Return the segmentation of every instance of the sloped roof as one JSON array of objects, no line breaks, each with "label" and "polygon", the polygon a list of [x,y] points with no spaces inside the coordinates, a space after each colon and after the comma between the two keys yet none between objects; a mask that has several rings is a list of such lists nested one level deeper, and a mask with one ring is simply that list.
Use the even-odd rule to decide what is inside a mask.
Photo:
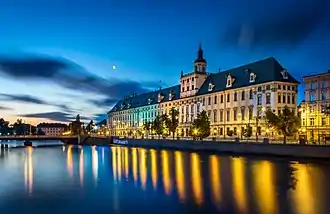
[{"label": "sloped roof", "polygon": [[[118,101],[114,107],[109,112],[113,112],[121,110],[126,110],[143,106],[151,105],[159,103],[158,102],[158,95],[161,94],[164,98],[160,101],[162,102],[166,102],[171,100],[175,100],[180,98],[180,85],[177,85],[173,86],[155,91],[149,92],[134,96],[129,97],[123,100]],[[174,96],[170,100],[170,95],[171,91]]]},{"label": "sloped roof", "polygon": [[[201,87],[197,94],[198,95],[202,95],[204,94],[227,90],[259,84],[267,82],[278,81],[282,82],[301,83],[298,81],[288,73],[288,78],[284,79],[281,73],[284,69],[275,58],[271,57],[265,59],[248,64],[222,72],[209,75]],[[226,88],[227,78],[229,74],[236,80],[232,83],[232,87]],[[250,78],[250,73],[254,73],[256,75],[255,82],[251,83],[249,82]],[[207,91],[210,83],[214,85],[212,92]]]}]

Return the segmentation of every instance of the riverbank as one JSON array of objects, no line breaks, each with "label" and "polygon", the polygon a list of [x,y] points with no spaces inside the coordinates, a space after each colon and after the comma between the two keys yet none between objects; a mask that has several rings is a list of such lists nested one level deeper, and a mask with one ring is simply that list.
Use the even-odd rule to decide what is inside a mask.
[{"label": "riverbank", "polygon": [[[330,159],[330,146],[294,145],[273,144],[251,143],[222,142],[212,141],[204,141],[182,140],[158,139],[127,139],[124,146],[137,147],[143,147],[159,149],[191,150],[198,151],[203,151],[223,153],[243,154],[256,155],[269,156],[290,157],[307,158],[326,159]],[[101,138],[89,137],[84,143],[84,145],[105,145],[114,144],[112,140],[108,138]]]}]

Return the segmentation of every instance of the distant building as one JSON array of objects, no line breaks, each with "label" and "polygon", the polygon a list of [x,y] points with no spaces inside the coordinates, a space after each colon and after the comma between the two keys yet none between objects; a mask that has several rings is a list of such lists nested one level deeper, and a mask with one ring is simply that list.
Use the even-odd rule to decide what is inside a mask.
[{"label": "distant building", "polygon": [[62,133],[67,129],[67,125],[66,124],[56,123],[41,123],[37,125],[37,127],[38,129],[45,133],[45,135],[52,136],[58,136]]},{"label": "distant building", "polygon": [[299,114],[301,118],[301,134],[307,134],[307,140],[317,142],[322,140],[326,136],[330,136],[330,121],[329,117],[330,101],[330,71],[322,73],[303,77],[303,80],[305,88],[304,92],[305,96],[305,100],[300,104],[299,109]]}]

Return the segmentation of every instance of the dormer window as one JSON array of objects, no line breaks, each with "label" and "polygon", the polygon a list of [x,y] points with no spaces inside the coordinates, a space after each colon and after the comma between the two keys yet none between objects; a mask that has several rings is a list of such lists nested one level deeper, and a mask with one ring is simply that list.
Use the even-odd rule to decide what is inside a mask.
[{"label": "dormer window", "polygon": [[121,105],[121,109],[123,109],[125,106],[123,102]]},{"label": "dormer window", "polygon": [[284,70],[281,72],[283,79],[288,79],[288,74],[287,70]]},{"label": "dormer window", "polygon": [[233,84],[235,80],[234,76],[233,78],[230,74],[227,76],[226,85],[226,87],[232,87],[232,83]]},{"label": "dormer window", "polygon": [[208,91],[212,91],[215,85],[214,85],[211,83],[209,83]]},{"label": "dormer window", "polygon": [[148,98],[148,104],[150,105],[151,104],[153,100],[150,98]]},{"label": "dormer window", "polygon": [[164,96],[160,93],[158,95],[158,102],[161,102],[163,100]]},{"label": "dormer window", "polygon": [[249,82],[251,83],[255,82],[256,76],[254,73],[250,73],[250,77]]},{"label": "dormer window", "polygon": [[131,103],[130,102],[127,106],[127,108],[130,108],[131,107]]},{"label": "dormer window", "polygon": [[169,96],[169,100],[172,100],[173,99],[175,95],[173,91],[170,91]]}]

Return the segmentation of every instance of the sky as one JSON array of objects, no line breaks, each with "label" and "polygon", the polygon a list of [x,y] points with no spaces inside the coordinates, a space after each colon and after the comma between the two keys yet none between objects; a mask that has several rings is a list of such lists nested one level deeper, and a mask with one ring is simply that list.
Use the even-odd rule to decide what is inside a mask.
[{"label": "sky", "polygon": [[[252,0],[162,0],[155,1],[143,0],[0,0],[0,116],[12,122],[19,118],[34,123],[55,121],[68,122],[78,114],[86,121],[91,119],[98,120],[104,118],[115,102],[132,93],[141,93],[159,88],[179,84],[180,71],[191,72],[200,41],[204,50],[204,55],[208,63],[207,71],[212,73],[228,69],[273,56],[298,80],[302,82],[302,76],[329,71],[330,67],[329,55],[330,45],[330,3],[326,0],[280,0],[276,1]],[[298,100],[303,100],[303,89],[301,85]]]}]

